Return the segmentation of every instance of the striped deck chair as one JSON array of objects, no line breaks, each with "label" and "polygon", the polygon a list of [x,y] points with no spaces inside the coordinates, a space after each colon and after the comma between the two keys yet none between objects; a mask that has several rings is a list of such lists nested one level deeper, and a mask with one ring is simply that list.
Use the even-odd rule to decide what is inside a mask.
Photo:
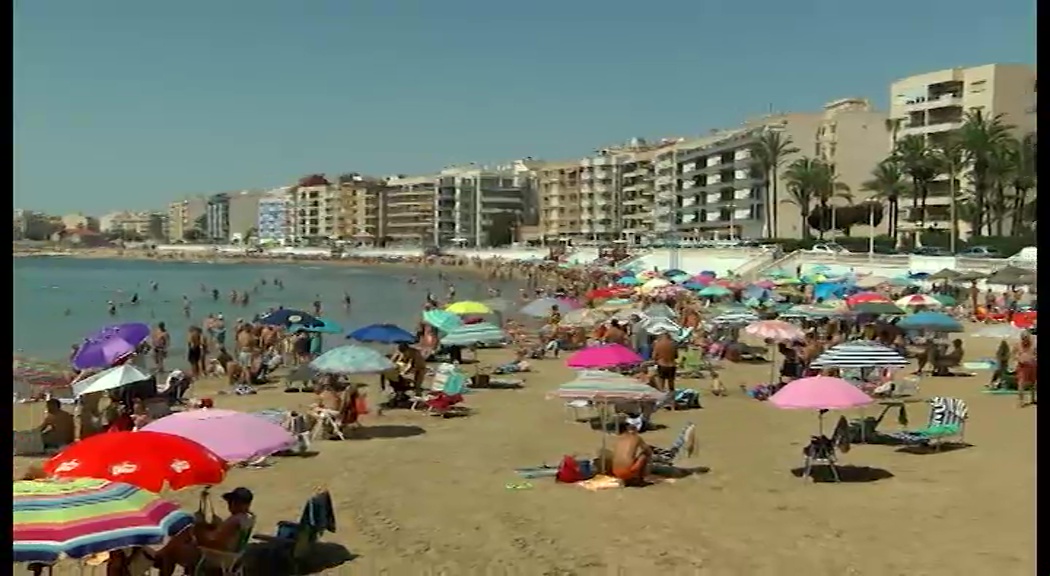
[{"label": "striped deck chair", "polygon": [[929,402],[931,407],[929,422],[923,429],[891,433],[887,435],[910,445],[929,446],[939,449],[948,438],[958,437],[961,442],[964,438],[965,426],[968,415],[968,408],[963,400],[949,397],[933,397]]},{"label": "striped deck chair", "polygon": [[695,453],[695,425],[689,422],[669,448],[652,447],[652,464],[669,467],[673,467],[678,455],[684,447],[686,450],[687,454],[691,456]]}]

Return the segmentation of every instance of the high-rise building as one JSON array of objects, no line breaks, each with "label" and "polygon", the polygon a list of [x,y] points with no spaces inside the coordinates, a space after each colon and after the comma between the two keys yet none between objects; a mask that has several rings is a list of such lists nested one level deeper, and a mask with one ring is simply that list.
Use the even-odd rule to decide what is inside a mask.
[{"label": "high-rise building", "polygon": [[228,241],[230,229],[230,199],[229,194],[225,193],[213,194],[208,199],[206,209],[206,214],[205,237],[209,242],[216,243],[224,243]]},{"label": "high-rise building", "polygon": [[399,175],[387,178],[388,189],[385,193],[385,236],[390,242],[423,246],[433,242],[436,218],[436,176],[419,176],[411,177]]},{"label": "high-rise building", "polygon": [[294,244],[323,244],[337,238],[337,217],[340,209],[338,189],[329,182],[322,173],[303,177],[289,192],[288,216],[289,230],[288,240]]},{"label": "high-rise building", "polygon": [[274,243],[283,245],[288,237],[288,220],[289,202],[288,193],[291,187],[283,187],[269,191],[260,197],[258,205],[257,239],[262,244]]},{"label": "high-rise building", "polygon": [[437,175],[437,196],[435,206],[437,224],[433,231],[433,240],[436,245],[455,244],[473,246],[488,246],[493,240],[491,234],[493,226],[518,226],[523,223],[529,196],[533,189],[533,170],[524,162],[519,161],[509,165],[490,167],[471,165],[444,169]]},{"label": "high-rise building", "polygon": [[[967,111],[980,111],[984,117],[990,119],[1000,115],[1004,124],[1010,125],[1017,136],[1036,131],[1036,71],[1032,66],[1015,64],[991,64],[967,68],[955,68],[922,74],[895,81],[890,88],[890,144],[906,136],[922,136],[930,146],[939,146],[954,131],[962,127]],[[925,226],[946,229],[950,226],[950,195],[951,185],[946,175],[940,175],[928,188]],[[901,228],[906,229],[916,223],[909,206],[902,203]],[[964,174],[954,189],[961,190],[968,188],[968,174]],[[963,234],[967,233],[965,222],[960,222]]]},{"label": "high-rise building", "polygon": [[543,238],[549,241],[568,240],[579,234],[581,209],[580,204],[580,165],[579,160],[556,162],[544,162],[536,168],[536,184],[539,194],[540,216],[540,226]]},{"label": "high-rise building", "polygon": [[[167,213],[168,227],[168,242],[175,242],[184,241],[189,231],[197,228],[197,222],[206,212],[207,200],[202,197],[193,197],[176,201],[169,204]],[[204,230],[199,230],[203,234]]]},{"label": "high-rise building", "polygon": [[336,235],[345,240],[351,240],[368,243],[383,242],[386,235],[386,220],[385,216],[387,183],[385,180],[354,173],[340,175],[338,186],[340,207],[337,219],[337,228]]},{"label": "high-rise building", "polygon": [[257,229],[259,213],[259,203],[262,193],[257,191],[242,191],[228,194],[229,201],[228,206],[229,215],[227,240],[233,242],[244,242],[258,233]]}]

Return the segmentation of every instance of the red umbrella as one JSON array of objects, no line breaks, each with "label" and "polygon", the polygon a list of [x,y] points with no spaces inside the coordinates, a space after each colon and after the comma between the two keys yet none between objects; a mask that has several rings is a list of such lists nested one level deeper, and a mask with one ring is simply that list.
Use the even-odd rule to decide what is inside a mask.
[{"label": "red umbrella", "polygon": [[617,287],[607,287],[594,289],[586,293],[585,297],[592,300],[609,299],[616,298],[626,294],[630,294],[633,293],[633,289],[625,289]]},{"label": "red umbrella", "polygon": [[75,443],[45,463],[43,471],[53,476],[72,478],[95,478],[127,483],[154,492],[160,492],[166,483],[175,490],[191,486],[219,484],[225,478],[227,463],[205,447],[191,440],[170,434],[146,431],[102,433]]},{"label": "red umbrella", "polygon": [[862,293],[855,294],[846,298],[846,302],[849,307],[854,307],[861,303],[876,302],[891,302],[889,298],[881,294],[873,292],[860,292]]}]

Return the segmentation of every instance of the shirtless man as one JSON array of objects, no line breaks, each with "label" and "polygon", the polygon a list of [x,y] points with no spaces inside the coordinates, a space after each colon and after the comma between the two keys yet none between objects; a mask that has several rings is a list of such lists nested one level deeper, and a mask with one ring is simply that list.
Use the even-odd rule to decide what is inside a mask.
[{"label": "shirtless man", "polygon": [[46,414],[43,422],[39,428],[45,449],[57,449],[73,443],[75,439],[76,430],[75,419],[73,415],[62,410],[62,406],[58,399],[53,398],[46,401]]},{"label": "shirtless man", "polygon": [[154,362],[157,373],[162,373],[165,371],[164,362],[167,356],[170,342],[170,336],[166,330],[166,326],[164,322],[158,323],[151,336],[151,342]]},{"label": "shirtless man", "polygon": [[[675,391],[675,382],[677,367],[677,357],[678,351],[674,341],[668,333],[663,332],[656,340],[653,346],[653,359],[657,366],[657,381],[661,389],[669,392],[673,394]],[[673,402],[671,405],[673,410]]]},{"label": "shirtless man", "polygon": [[398,351],[396,356],[399,367],[403,367],[400,374],[404,377],[412,380],[414,388],[417,394],[421,393],[426,371],[426,365],[425,360],[418,349],[405,343],[398,344]]},{"label": "shirtless man", "polygon": [[637,428],[629,423],[625,428],[624,432],[617,436],[613,449],[612,462],[612,475],[623,481],[626,486],[638,486],[643,484],[652,454],[652,449],[644,441],[639,434]]},{"label": "shirtless man", "polygon": [[618,320],[613,319],[610,322],[609,326],[604,335],[604,342],[612,344],[617,344],[626,345],[626,334],[619,324]]},{"label": "shirtless man", "polygon": [[250,326],[246,325],[238,332],[236,337],[237,343],[237,363],[243,366],[251,366],[252,361],[255,352],[257,340]]}]

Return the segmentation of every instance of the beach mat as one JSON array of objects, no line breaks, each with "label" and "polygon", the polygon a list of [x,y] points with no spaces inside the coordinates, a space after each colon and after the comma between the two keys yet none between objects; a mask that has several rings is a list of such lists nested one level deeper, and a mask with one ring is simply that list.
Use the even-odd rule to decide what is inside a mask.
[{"label": "beach mat", "polygon": [[985,394],[996,395],[1018,395],[1018,390],[998,389],[992,389],[990,390],[984,390],[981,392]]}]

